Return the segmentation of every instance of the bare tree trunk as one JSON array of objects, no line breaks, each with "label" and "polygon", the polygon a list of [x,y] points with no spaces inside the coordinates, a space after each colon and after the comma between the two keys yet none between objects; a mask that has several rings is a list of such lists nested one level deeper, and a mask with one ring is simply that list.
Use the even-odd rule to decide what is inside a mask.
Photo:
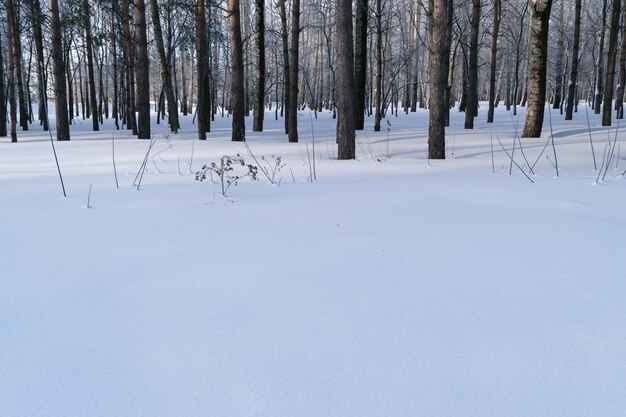
[{"label": "bare tree trunk", "polygon": [[38,88],[39,109],[38,113],[38,117],[42,124],[44,131],[48,131],[47,102],[47,94],[45,70],[45,66],[42,31],[43,17],[39,0],[29,0],[29,3],[31,15],[31,23],[36,51],[36,61]]},{"label": "bare tree trunk", "polygon": [[530,67],[530,73],[528,91],[528,105],[526,119],[522,137],[540,137],[544,118],[547,77],[547,58],[549,22],[552,0],[528,0],[529,8],[531,12],[531,20],[530,25],[531,35],[530,42],[531,46]]},{"label": "bare tree trunk", "polygon": [[430,82],[429,111],[428,159],[445,159],[445,114],[448,110],[444,98],[448,76],[449,60],[449,50],[447,50],[448,38],[448,0],[429,0],[429,27],[430,31],[429,42]]},{"label": "bare tree trunk", "polygon": [[53,76],[54,82],[55,104],[56,120],[57,140],[60,141],[70,140],[67,98],[66,97],[66,85],[64,75],[65,65],[63,61],[63,53],[58,0],[50,0],[51,33],[52,43]]},{"label": "bare tree trunk", "polygon": [[[281,114],[283,113],[283,109],[290,109],[290,103],[291,77],[290,66],[288,35],[287,20],[287,16],[285,0],[278,0],[279,11],[281,22],[281,34],[283,54],[283,104],[281,107]],[[284,111],[285,119],[285,133],[288,134],[289,130],[289,111]]]},{"label": "bare tree trunk", "polygon": [[239,0],[228,0],[229,13],[230,43],[232,67],[231,80],[231,107],[233,112],[232,123],[232,141],[245,141],[245,102],[244,79],[243,45],[241,32],[240,15],[240,7]]},{"label": "bare tree trunk", "polygon": [[575,98],[575,94],[578,74],[580,35],[581,11],[581,0],[575,0],[574,36],[573,41],[572,56],[571,71],[568,86],[568,92],[566,109],[565,120],[572,120]]},{"label": "bare tree trunk", "polygon": [[293,0],[292,5],[292,19],[290,51],[290,73],[291,88],[288,92],[290,96],[289,100],[289,104],[287,108],[289,125],[288,132],[289,142],[298,142],[298,122],[297,118],[298,100],[298,84],[299,62],[299,35],[301,30],[300,25],[300,0]]},{"label": "bare tree trunk", "polygon": [[468,74],[468,89],[467,106],[465,114],[465,129],[473,129],[474,125],[474,119],[477,115],[478,98],[477,97],[478,69],[478,44],[481,4],[481,0],[472,0],[472,20],[471,25],[470,48]]},{"label": "bare tree trunk", "polygon": [[354,68],[354,81],[355,99],[354,106],[355,124],[354,126],[356,130],[364,130],[365,108],[366,82],[367,74],[367,43],[368,21],[368,0],[357,0],[356,3],[355,47]]},{"label": "bare tree trunk", "polygon": [[19,123],[23,131],[27,131],[29,120],[23,82],[23,78],[24,73],[22,65],[22,54],[20,38],[20,32],[16,14],[14,0],[7,0],[6,3],[7,21],[7,25],[10,29],[12,35],[9,39],[10,45],[10,50],[12,50],[14,69],[15,71],[13,77],[14,81],[14,85],[17,85],[17,91],[19,106]]},{"label": "bare tree trunk", "polygon": [[206,127],[207,116],[210,112],[210,105],[206,96],[206,83],[208,78],[207,74],[208,70],[208,53],[206,29],[206,17],[204,0],[195,0],[196,48],[197,103],[196,114],[198,133],[199,140],[206,140],[207,125]]},{"label": "bare tree trunk", "polygon": [[[615,107],[617,111],[616,119],[623,119],[623,109],[624,91],[624,87],[626,83],[626,30],[624,30],[622,34],[622,42],[620,50],[619,71],[619,76],[618,85],[616,93],[616,103]],[[623,9],[623,21],[626,22],[626,6]]]},{"label": "bare tree trunk", "polygon": [[493,123],[494,119],[494,114],[496,95],[497,58],[497,43],[499,32],[499,28],[501,16],[501,0],[493,0],[493,17],[492,40],[491,51],[490,74],[489,101],[489,106],[488,110],[487,123]]},{"label": "bare tree trunk", "polygon": [[382,0],[376,0],[375,5],[375,19],[376,41],[376,49],[375,54],[376,66],[375,81],[374,104],[374,131],[376,132],[380,131],[381,125],[382,86],[383,68],[382,66],[383,62],[383,50],[382,45],[383,41],[382,36]]},{"label": "bare tree trunk", "polygon": [[5,87],[4,78],[5,80],[4,67],[4,63],[2,44],[2,37],[0,37],[0,137],[6,137],[7,133],[6,106]]},{"label": "bare tree trunk", "polygon": [[10,109],[9,117],[11,142],[17,142],[17,106],[15,88],[15,72],[16,74],[15,61],[14,38],[13,26],[10,22],[12,18],[13,8],[11,0],[7,0],[6,4],[7,16],[9,20],[7,24],[8,58],[8,98]]},{"label": "bare tree trunk", "polygon": [[160,71],[167,101],[168,118],[170,129],[172,133],[177,133],[180,127],[178,116],[178,109],[173,87],[170,69],[164,45],[157,0],[150,0],[156,48]]},{"label": "bare tree trunk", "polygon": [[255,0],[256,37],[256,51],[257,55],[256,80],[256,86],[255,103],[253,113],[253,131],[263,131],[265,104],[265,90],[266,86],[265,79],[266,68],[265,49],[265,0]]},{"label": "bare tree trunk", "polygon": [[604,58],[604,49],[606,26],[607,0],[603,0],[602,17],[600,41],[597,68],[596,87],[594,103],[594,114],[600,114],[600,109],[602,101],[603,91]]},{"label": "bare tree trunk", "polygon": [[128,0],[121,0],[121,8],[122,28],[124,36],[124,56],[126,63],[125,67],[126,81],[126,113],[127,127],[132,130],[133,135],[137,135],[136,107],[135,98],[135,84],[133,58],[132,40],[130,30],[129,13]]},{"label": "bare tree trunk", "polygon": [[355,159],[355,137],[354,114],[355,110],[354,67],[354,57],[352,27],[352,0],[338,0],[336,14],[338,67],[337,80],[338,87],[337,92],[337,105],[338,117],[336,130],[338,147],[338,160]]},{"label": "bare tree trunk", "polygon": [[134,13],[135,38],[136,46],[136,74],[137,90],[136,88],[138,118],[137,123],[138,139],[150,139],[150,100],[149,65],[147,45],[147,37],[145,13],[145,0],[135,0]]},{"label": "bare tree trunk", "polygon": [[565,29],[564,20],[564,5],[565,1],[561,0],[557,14],[558,18],[558,29],[556,51],[557,56],[556,60],[555,75],[554,96],[552,108],[557,109],[561,108],[562,94],[563,68],[565,51],[564,44],[564,35]]},{"label": "bare tree trunk", "polygon": [[621,10],[621,0],[613,0],[613,5],[611,19],[611,25],[609,39],[609,44],[606,77],[603,104],[602,126],[611,126],[614,82],[615,76],[615,68],[617,52],[617,40],[618,36]]},{"label": "bare tree trunk", "polygon": [[91,16],[89,2],[88,0],[83,0],[83,7],[86,42],[87,65],[91,114],[92,122],[92,131],[99,131],[99,124],[96,92],[95,83],[92,37],[91,24]]}]

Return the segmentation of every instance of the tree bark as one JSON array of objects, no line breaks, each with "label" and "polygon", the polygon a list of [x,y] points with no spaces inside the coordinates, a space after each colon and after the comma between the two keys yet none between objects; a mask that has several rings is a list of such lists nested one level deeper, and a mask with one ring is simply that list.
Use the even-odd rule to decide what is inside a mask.
[{"label": "tree bark", "polygon": [[48,131],[47,100],[47,94],[45,68],[42,27],[43,23],[43,17],[39,0],[29,0],[29,4],[31,15],[31,24],[34,40],[36,52],[36,62],[38,89],[39,109],[38,113],[40,122],[42,123],[44,131]]},{"label": "tree bark", "polygon": [[253,113],[253,131],[257,131],[262,132],[264,125],[265,97],[265,90],[266,86],[265,79],[266,68],[265,45],[265,0],[255,0],[256,37],[256,51],[257,55],[256,80],[256,86],[255,103]]},{"label": "tree bark", "polygon": [[[617,111],[616,119],[623,119],[623,113],[624,87],[626,83],[626,30],[624,30],[622,36],[622,42],[620,50],[619,71],[619,76],[618,85],[616,93],[616,103],[615,107]],[[626,7],[623,7],[623,21],[626,22]]]},{"label": "tree bark", "polygon": [[449,63],[449,53],[447,49],[448,25],[448,0],[429,0],[430,35],[429,40],[430,84],[429,107],[429,126],[428,159],[445,159],[445,114],[448,110],[444,98],[447,83]]},{"label": "tree bark", "polygon": [[87,66],[88,74],[90,106],[92,122],[92,131],[99,131],[99,123],[95,82],[94,68],[93,51],[93,46],[91,24],[91,15],[90,11],[89,0],[83,0],[83,7],[86,42]]},{"label": "tree bark", "polygon": [[615,68],[617,52],[617,40],[618,36],[621,10],[621,0],[613,0],[613,5],[611,17],[611,25],[609,37],[609,44],[607,64],[606,79],[604,93],[603,103],[602,126],[611,126],[614,84],[615,76]]},{"label": "tree bark", "polygon": [[355,117],[354,126],[356,130],[364,130],[366,86],[367,70],[367,42],[368,20],[368,0],[357,0],[356,3],[355,47],[354,66],[354,88],[355,92],[354,113]]},{"label": "tree bark", "polygon": [[135,0],[134,4],[134,18],[136,51],[136,95],[137,99],[136,102],[138,115],[137,126],[137,131],[138,139],[150,139],[150,100],[149,95],[150,91],[149,74],[149,65],[147,45],[147,37],[145,13],[145,0]]},{"label": "tree bark", "polygon": [[574,34],[573,39],[572,56],[571,71],[568,86],[568,92],[566,109],[565,120],[572,120],[573,116],[573,111],[575,99],[575,95],[578,73],[579,56],[580,34],[581,12],[581,0],[575,0]]},{"label": "tree bark", "polygon": [[210,111],[210,107],[205,93],[206,89],[208,66],[208,51],[206,29],[206,16],[204,0],[195,0],[195,24],[196,46],[196,75],[197,79],[196,83],[197,101],[196,115],[198,134],[199,140],[206,140],[207,126],[205,126],[207,121],[207,115]]},{"label": "tree bark", "polygon": [[290,76],[291,86],[288,92],[290,97],[287,109],[289,126],[288,131],[289,142],[298,142],[298,122],[297,118],[298,100],[298,84],[299,62],[299,35],[301,30],[300,25],[300,0],[293,0],[292,5],[292,21],[290,45]]},{"label": "tree bark", "polygon": [[481,4],[481,0],[472,0],[472,16],[470,42],[468,77],[467,106],[465,114],[465,129],[473,129],[474,125],[474,119],[477,115],[477,107],[478,103],[477,94],[478,70],[478,44]]},{"label": "tree bark", "polygon": [[23,131],[27,131],[29,120],[23,82],[22,52],[20,38],[20,32],[16,14],[14,0],[7,0],[6,3],[7,21],[7,25],[10,29],[12,35],[9,37],[10,47],[12,51],[14,70],[14,76],[13,74],[14,83],[17,87],[17,91],[19,106],[19,123]]},{"label": "tree bark", "polygon": [[528,0],[529,8],[531,12],[531,18],[530,27],[531,33],[530,44],[531,48],[530,65],[530,72],[528,90],[528,105],[524,129],[522,133],[522,137],[540,137],[542,129],[545,107],[545,102],[547,78],[547,58],[549,22],[552,0]]},{"label": "tree bark", "polygon": [[355,159],[355,126],[354,122],[355,110],[354,67],[354,56],[352,26],[352,0],[337,0],[336,13],[337,41],[338,70],[337,73],[337,107],[338,117],[336,131],[338,147],[338,160]]},{"label": "tree bark", "polygon": [[[290,100],[291,80],[289,51],[287,20],[287,15],[285,1],[287,0],[278,0],[279,13],[281,22],[281,30],[283,65],[283,103],[281,107],[281,114],[283,113],[283,109],[290,109]],[[288,134],[289,130],[289,111],[284,111],[285,123],[285,133]]]},{"label": "tree bark", "polygon": [[121,11],[122,27],[124,42],[125,76],[126,74],[126,115],[127,127],[132,130],[133,135],[137,135],[136,105],[135,100],[135,85],[133,57],[132,40],[130,31],[129,12],[128,0],[121,0]]},{"label": "tree bark", "polygon": [[558,29],[556,51],[557,56],[555,64],[555,79],[554,92],[553,109],[558,109],[561,107],[562,95],[562,90],[564,55],[565,48],[564,47],[564,34],[565,30],[564,21],[564,6],[565,0],[560,0],[559,10],[557,13],[559,26]]},{"label": "tree bark", "polygon": [[374,108],[374,131],[376,132],[380,131],[381,125],[382,88],[383,56],[383,50],[382,45],[383,41],[382,36],[382,0],[375,0],[375,12],[376,48],[375,52],[376,70],[375,77]]},{"label": "tree bark", "polygon": [[489,97],[489,103],[487,119],[487,123],[493,123],[494,117],[496,94],[497,59],[497,43],[498,39],[501,14],[501,0],[493,0],[493,16],[492,39],[491,51],[490,72]]},{"label": "tree bark", "polygon": [[70,140],[68,109],[66,89],[66,85],[64,75],[65,65],[63,61],[63,53],[58,0],[50,0],[51,33],[52,43],[53,78],[54,83],[55,103],[57,140],[60,141]]},{"label": "tree bark", "polygon": [[0,137],[7,137],[6,103],[5,90],[5,86],[4,79],[5,81],[4,66],[4,61],[2,45],[2,39],[0,36]]},{"label": "tree bark", "polygon": [[600,114],[600,108],[602,101],[603,91],[604,89],[603,84],[604,62],[604,49],[606,26],[607,0],[603,0],[601,27],[600,41],[597,68],[596,86],[594,104],[594,114]]},{"label": "tree bark", "polygon": [[232,120],[232,141],[245,141],[245,102],[244,79],[243,45],[241,33],[240,12],[240,7],[239,0],[228,0],[229,14],[230,42],[232,70],[231,73],[231,96]]},{"label": "tree bark", "polygon": [[180,128],[178,114],[178,107],[173,88],[170,67],[166,53],[164,44],[157,0],[150,0],[150,2],[157,55],[159,63],[159,67],[167,101],[168,120],[170,127],[171,133],[177,133]]}]

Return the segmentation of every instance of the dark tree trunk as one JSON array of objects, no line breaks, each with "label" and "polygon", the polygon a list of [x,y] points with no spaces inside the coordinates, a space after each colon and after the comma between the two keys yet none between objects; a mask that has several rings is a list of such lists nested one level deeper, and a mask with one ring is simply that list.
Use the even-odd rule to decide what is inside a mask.
[{"label": "dark tree trunk", "polygon": [[376,0],[375,5],[375,13],[376,47],[375,55],[376,65],[375,83],[374,102],[374,131],[376,132],[380,131],[381,125],[382,87],[383,66],[382,33],[382,0]]},{"label": "dark tree trunk", "polygon": [[241,33],[240,14],[240,7],[239,0],[228,0],[229,14],[230,42],[232,70],[231,77],[231,93],[232,123],[232,141],[245,141],[245,102],[244,79],[243,45]]},{"label": "dark tree trunk", "polygon": [[4,81],[5,77],[4,70],[4,61],[2,45],[2,39],[0,36],[0,137],[7,137],[6,103],[5,90],[5,85]]},{"label": "dark tree trunk", "polygon": [[[17,106],[15,88],[15,55],[13,37],[14,39],[13,25],[7,23],[8,59],[8,100],[10,108],[9,118],[11,142],[17,142]],[[12,4],[10,7],[11,0],[7,0],[7,10],[8,18],[10,19],[12,15]]]},{"label": "dark tree trunk", "polygon": [[15,80],[14,85],[16,85],[19,105],[19,123],[23,131],[28,131],[29,117],[27,107],[26,99],[23,82],[23,77],[22,54],[20,38],[20,32],[16,14],[14,0],[6,0],[7,26],[9,26],[12,35],[9,39],[11,49],[13,52],[14,73],[13,78]]},{"label": "dark tree trunk", "polygon": [[300,0],[293,0],[292,5],[292,21],[290,45],[290,76],[291,86],[288,92],[289,96],[289,101],[287,109],[288,117],[288,134],[289,142],[298,142],[298,122],[297,118],[298,98],[299,50],[300,18]]},{"label": "dark tree trunk", "polygon": [[596,89],[595,93],[594,106],[594,114],[600,114],[600,110],[602,101],[603,91],[604,60],[604,49],[606,26],[607,0],[603,0],[602,17],[601,30],[599,50],[597,66]]},{"label": "dark tree trunk", "polygon": [[621,0],[613,0],[613,5],[611,17],[611,25],[609,37],[609,44],[607,64],[606,78],[603,103],[602,126],[611,126],[614,82],[615,78],[615,68],[617,52],[617,40],[618,36],[621,10]]},{"label": "dark tree trunk", "polygon": [[566,109],[565,120],[572,120],[575,99],[575,95],[578,73],[579,56],[580,34],[581,12],[581,0],[575,0],[574,36],[573,38],[572,57],[571,71],[568,86],[568,92]]},{"label": "dark tree trunk", "polygon": [[530,25],[531,35],[530,42],[531,46],[530,67],[530,73],[528,89],[528,105],[526,119],[522,137],[540,137],[542,129],[545,107],[545,102],[547,78],[547,57],[549,22],[552,0],[529,0],[529,8],[531,12],[531,20]]},{"label": "dark tree trunk", "polygon": [[124,35],[124,58],[126,62],[125,68],[126,80],[126,113],[127,127],[132,130],[133,135],[137,135],[136,107],[135,98],[135,82],[134,73],[132,40],[130,30],[129,13],[128,0],[121,0],[121,8],[122,28]]},{"label": "dark tree trunk", "polygon": [[[616,93],[616,103],[615,107],[617,111],[616,119],[623,119],[623,108],[624,92],[624,88],[626,81],[626,30],[624,30],[622,36],[622,42],[620,50],[619,70],[619,74],[618,87]],[[623,9],[623,21],[626,22],[626,5]]]},{"label": "dark tree trunk", "polygon": [[496,97],[496,87],[497,65],[497,44],[501,14],[501,0],[493,0],[494,7],[493,12],[492,44],[491,49],[490,74],[489,97],[489,105],[487,119],[487,123],[493,123],[494,119],[494,112]]},{"label": "dark tree trunk", "polygon": [[38,114],[44,131],[48,131],[47,102],[47,93],[45,67],[43,43],[42,27],[43,23],[43,17],[39,0],[29,0],[29,4],[31,13],[31,25],[33,33],[36,52],[36,61],[38,88],[39,109]]},{"label": "dark tree trunk", "polygon": [[58,0],[50,0],[51,33],[52,47],[53,75],[55,99],[56,124],[57,136],[58,141],[70,140],[68,109],[66,94],[66,85],[64,75],[65,65],[63,61],[63,53]]},{"label": "dark tree trunk", "polygon": [[157,0],[150,0],[155,41],[160,71],[167,101],[168,118],[170,129],[172,133],[177,133],[180,127],[178,116],[178,109],[173,87],[170,69],[164,45]]},{"label": "dark tree trunk", "polygon": [[354,117],[355,109],[354,68],[354,56],[352,26],[352,0],[338,0],[336,12],[337,42],[338,69],[337,76],[337,107],[338,117],[336,131],[338,147],[338,160],[355,159],[355,134]]},{"label": "dark tree trunk", "polygon": [[465,129],[473,129],[474,125],[474,119],[477,115],[477,107],[478,103],[477,94],[478,68],[478,44],[481,3],[481,0],[472,0],[473,5],[472,10],[472,16],[469,58],[468,77],[467,106],[465,114]]},{"label": "dark tree trunk", "polygon": [[559,26],[558,29],[556,50],[557,58],[556,58],[554,94],[553,109],[560,109],[562,98],[563,64],[564,66],[564,34],[565,30],[564,21],[564,6],[565,0],[560,0],[559,10],[557,13]]},{"label": "dark tree trunk", "polygon": [[92,124],[92,131],[99,131],[99,123],[95,82],[94,67],[92,34],[91,25],[91,18],[89,2],[88,0],[83,0],[84,26],[85,24],[86,43],[87,65],[88,73],[89,93]]},{"label": "dark tree trunk", "polygon": [[265,104],[265,90],[266,86],[265,79],[266,68],[265,49],[265,0],[255,0],[256,34],[256,51],[257,55],[256,80],[256,89],[254,110],[253,119],[253,131],[263,131]]},{"label": "dark tree trunk", "polygon": [[149,74],[149,65],[147,45],[147,37],[145,13],[145,0],[135,0],[134,4],[134,18],[136,51],[136,78],[137,84],[136,88],[138,120],[137,125],[138,139],[150,139],[150,102],[149,95],[150,91]]},{"label": "dark tree trunk", "polygon": [[363,130],[364,128],[367,69],[367,43],[368,21],[368,0],[356,0],[355,46],[354,67],[354,84],[355,96],[354,109],[355,121],[354,126],[356,130]]},{"label": "dark tree trunk", "polygon": [[429,0],[429,27],[430,31],[429,42],[430,81],[428,157],[430,159],[445,159],[445,116],[447,108],[444,98],[447,83],[449,63],[448,36],[448,0]]},{"label": "dark tree trunk", "polygon": [[[290,100],[291,80],[288,37],[287,16],[285,0],[278,0],[279,11],[281,22],[281,34],[283,54],[283,103],[281,107],[281,116],[284,109],[290,108]],[[284,111],[285,119],[285,133],[288,134],[289,130],[289,111]]]},{"label": "dark tree trunk", "polygon": [[208,129],[206,125],[207,119],[207,115],[210,114],[210,105],[206,96],[206,84],[208,77],[208,53],[206,29],[206,17],[204,0],[196,0],[195,7],[196,55],[197,97],[196,119],[197,119],[198,138],[201,140],[206,140],[206,134]]}]

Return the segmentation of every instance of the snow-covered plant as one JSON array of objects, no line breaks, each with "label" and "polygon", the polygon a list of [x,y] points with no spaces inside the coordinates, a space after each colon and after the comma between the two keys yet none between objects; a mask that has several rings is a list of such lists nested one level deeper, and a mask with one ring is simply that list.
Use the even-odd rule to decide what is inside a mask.
[{"label": "snow-covered plant", "polygon": [[215,161],[208,165],[203,165],[202,169],[196,173],[196,180],[203,181],[207,179],[207,175],[211,178],[214,173],[219,179],[221,186],[222,195],[225,196],[231,185],[237,186],[239,180],[246,177],[250,177],[250,180],[257,180],[258,167],[251,164],[247,164],[241,155],[238,154],[234,156],[225,155],[221,158],[219,166]]},{"label": "snow-covered plant", "polygon": [[265,164],[265,166],[261,166],[261,168],[269,180],[273,184],[278,184],[282,181],[282,177],[275,179],[280,172],[286,165],[286,164],[282,162],[282,157],[280,156],[271,155],[270,159],[262,155],[261,159]]}]

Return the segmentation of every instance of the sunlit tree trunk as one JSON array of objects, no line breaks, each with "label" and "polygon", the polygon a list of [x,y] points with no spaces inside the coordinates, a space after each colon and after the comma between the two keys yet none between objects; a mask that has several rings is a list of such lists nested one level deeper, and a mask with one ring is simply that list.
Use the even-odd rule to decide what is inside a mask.
[{"label": "sunlit tree trunk", "polygon": [[147,43],[147,37],[145,13],[145,0],[135,0],[134,13],[135,38],[136,46],[136,78],[137,86],[136,90],[138,119],[137,122],[137,131],[139,139],[150,139],[150,100],[149,65]]},{"label": "sunlit tree trunk", "polygon": [[290,97],[287,109],[288,115],[288,125],[289,123],[288,134],[289,142],[298,142],[298,122],[297,118],[298,100],[298,85],[299,63],[299,37],[301,29],[300,26],[300,0],[293,0],[292,5],[292,21],[290,45],[290,76],[291,86],[288,92]]},{"label": "sunlit tree trunk", "polygon": [[611,126],[614,85],[615,75],[615,70],[617,51],[617,40],[618,36],[621,11],[621,0],[613,0],[613,4],[611,18],[611,26],[609,36],[609,43],[607,65],[606,78],[603,102],[602,126]]},{"label": "sunlit tree trunk", "polygon": [[578,73],[579,56],[580,34],[581,12],[581,0],[575,0],[575,7],[574,30],[572,53],[572,58],[571,71],[569,79],[565,120],[572,120],[573,114]]},{"label": "sunlit tree trunk", "polygon": [[494,119],[494,113],[496,97],[497,55],[497,43],[498,39],[501,14],[501,0],[493,0],[493,18],[492,37],[491,50],[490,73],[489,96],[489,103],[487,119],[487,123],[493,123]]},{"label": "sunlit tree trunk", "polygon": [[354,115],[355,109],[354,68],[354,56],[352,27],[352,0],[337,0],[336,13],[337,41],[338,71],[337,72],[337,109],[338,115],[336,131],[338,147],[338,159],[342,160],[355,158],[355,136]]},{"label": "sunlit tree trunk", "polygon": [[57,141],[70,140],[67,96],[66,93],[66,85],[64,76],[65,64],[63,61],[63,52],[58,0],[50,0],[50,17],[52,50],[53,75],[55,102]]},{"label": "sunlit tree trunk", "polygon": [[93,47],[91,24],[91,14],[88,0],[83,0],[83,6],[84,20],[86,47],[87,63],[89,90],[90,108],[92,123],[92,131],[99,131],[99,123],[97,101],[94,70]]},{"label": "sunlit tree trunk", "polygon": [[596,85],[594,103],[594,114],[600,114],[601,110],[600,111],[604,88],[603,82],[604,68],[604,49],[606,26],[607,0],[603,0],[602,15],[600,34],[600,40],[597,67]]},{"label": "sunlit tree trunk", "polygon": [[468,76],[467,105],[465,115],[465,129],[473,129],[474,125],[474,119],[477,114],[477,107],[478,103],[477,94],[478,68],[478,52],[479,30],[481,4],[481,0],[472,0],[472,14],[469,59]]},{"label": "sunlit tree trunk", "polygon": [[368,20],[368,0],[356,0],[355,46],[354,67],[354,80],[355,100],[354,104],[355,124],[355,130],[364,130],[367,68],[367,42]]},{"label": "sunlit tree trunk", "polygon": [[255,0],[256,46],[257,61],[256,74],[256,86],[255,103],[253,113],[253,131],[263,131],[265,104],[265,75],[266,71],[265,54],[265,0]]},{"label": "sunlit tree trunk", "polygon": [[428,159],[445,159],[445,116],[448,109],[444,97],[447,84],[449,61],[449,53],[447,49],[448,39],[448,0],[429,0],[429,27],[430,31],[429,42],[429,63],[430,80]]},{"label": "sunlit tree trunk", "polygon": [[229,13],[230,43],[232,69],[231,80],[231,97],[232,119],[232,141],[245,141],[245,102],[244,79],[243,45],[241,32],[240,11],[240,7],[239,0],[228,0]]},{"label": "sunlit tree trunk", "polygon": [[0,37],[0,137],[7,137],[7,132],[6,107],[5,86],[4,61],[2,43],[2,37]]}]

